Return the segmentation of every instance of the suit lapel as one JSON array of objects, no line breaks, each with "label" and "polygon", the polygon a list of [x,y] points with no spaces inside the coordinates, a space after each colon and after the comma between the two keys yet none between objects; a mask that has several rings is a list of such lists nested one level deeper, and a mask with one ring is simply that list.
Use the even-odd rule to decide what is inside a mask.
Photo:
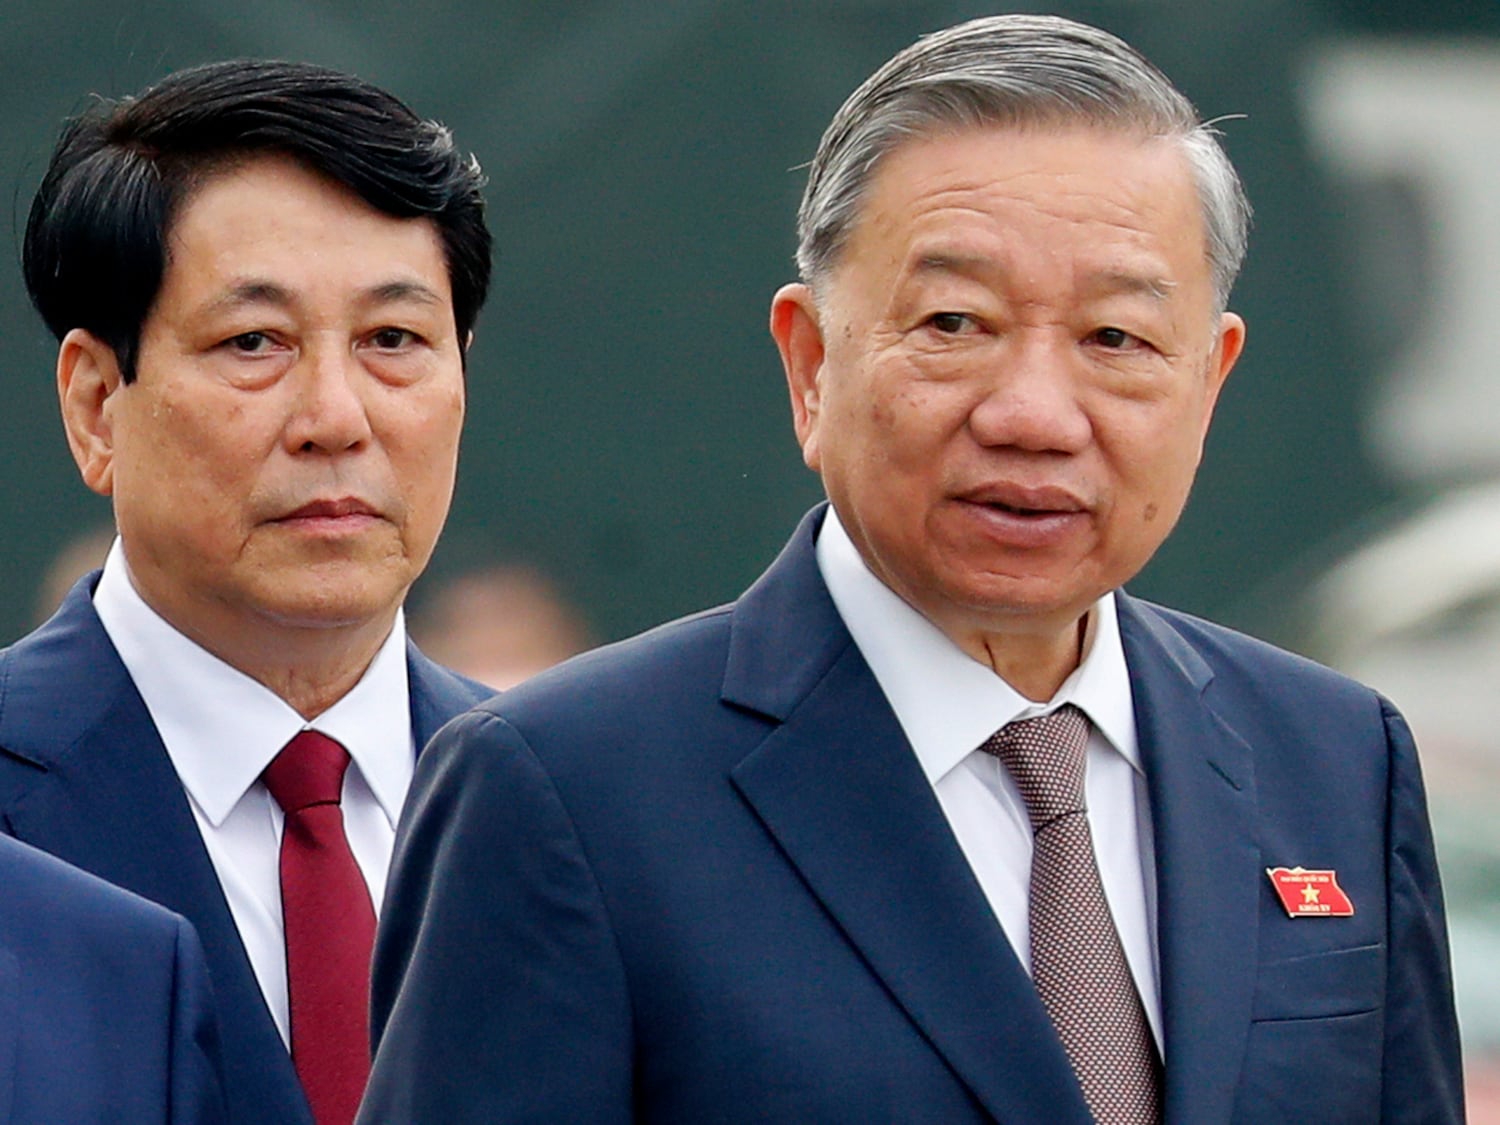
[{"label": "suit lapel", "polygon": [[1158,895],[1158,933],[1164,1018],[1167,1121],[1229,1121],[1248,1032],[1255,977],[1260,857],[1254,829],[1255,791],[1251,749],[1212,707],[1209,667],[1167,620],[1149,607],[1123,596],[1119,597],[1121,632],[1131,677],[1138,734],[1151,799]]},{"label": "suit lapel", "polygon": [[0,746],[37,767],[0,794],[0,813],[12,835],[186,916],[199,932],[209,961],[225,1049],[227,1090],[236,1120],[311,1121],[300,1086],[265,1002],[183,790],[145,706],[91,608],[88,589],[80,583],[52,623],[8,652],[0,710]]},{"label": "suit lapel", "polygon": [[194,918],[205,942],[235,933],[229,912],[182,787],[146,708],[91,607],[85,590],[81,604],[71,596],[52,623],[8,652],[5,696],[0,711],[0,747],[38,767],[1,796],[5,819],[17,835],[50,852]]},{"label": "suit lapel", "polygon": [[407,650],[410,706],[414,740],[419,753],[439,728],[452,718],[494,694],[493,690],[479,683],[460,676],[427,658],[408,639]]},{"label": "suit lapel", "polygon": [[1090,1121],[1075,1079],[1032,986],[992,913],[889,706],[822,586],[812,549],[820,509],[807,519],[777,563],[736,606],[724,699],[781,721],[768,738],[733,770],[733,782],[836,923],[934,1049],[997,1120],[1065,1125]]}]

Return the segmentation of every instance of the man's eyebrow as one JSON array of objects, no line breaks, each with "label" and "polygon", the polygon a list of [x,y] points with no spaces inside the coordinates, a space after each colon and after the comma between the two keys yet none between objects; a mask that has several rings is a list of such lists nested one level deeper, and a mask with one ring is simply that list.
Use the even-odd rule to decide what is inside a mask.
[{"label": "man's eyebrow", "polygon": [[283,308],[293,304],[293,296],[287,289],[273,282],[252,279],[236,283],[210,303],[210,311],[222,311],[250,305],[268,304]]},{"label": "man's eyebrow", "polygon": [[388,282],[374,287],[366,292],[366,300],[372,304],[378,304],[408,301],[437,305],[443,303],[443,299],[438,292],[422,282],[404,280]]},{"label": "man's eyebrow", "polygon": [[1106,271],[1094,275],[1090,278],[1088,288],[1106,293],[1140,294],[1159,302],[1166,302],[1177,287],[1177,282],[1163,277],[1120,271]]},{"label": "man's eyebrow", "polygon": [[[292,307],[298,300],[292,291],[275,282],[259,279],[248,279],[236,283],[211,302],[209,308],[216,312],[254,305],[269,305],[282,308]],[[364,304],[375,305],[412,301],[424,304],[439,305],[444,301],[439,293],[429,286],[418,281],[398,280],[375,285],[360,295]]]},{"label": "man's eyebrow", "polygon": [[1004,272],[998,263],[985,256],[941,251],[925,253],[916,261],[916,273],[954,273],[970,277]]}]

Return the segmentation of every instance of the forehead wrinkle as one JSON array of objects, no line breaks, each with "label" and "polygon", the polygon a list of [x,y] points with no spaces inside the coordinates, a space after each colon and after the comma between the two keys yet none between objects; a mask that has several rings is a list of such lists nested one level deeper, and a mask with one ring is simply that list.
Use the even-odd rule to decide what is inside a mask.
[{"label": "forehead wrinkle", "polygon": [[[983,281],[1003,280],[1012,274],[1004,263],[988,255],[942,250],[928,250],[921,252],[910,271],[916,276],[933,275],[954,275],[962,278]],[[1081,288],[1088,294],[1106,296],[1121,294],[1129,296],[1144,296],[1159,304],[1166,304],[1179,284],[1175,281],[1161,276],[1116,269],[1093,271],[1084,277]]]}]

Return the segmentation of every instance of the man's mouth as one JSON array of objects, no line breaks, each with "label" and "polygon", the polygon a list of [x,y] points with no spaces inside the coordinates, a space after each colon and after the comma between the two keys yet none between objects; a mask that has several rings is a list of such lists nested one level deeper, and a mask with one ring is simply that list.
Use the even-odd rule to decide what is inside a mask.
[{"label": "man's mouth", "polygon": [[1067,490],[1053,486],[1031,487],[1003,484],[974,489],[960,495],[960,500],[1008,515],[1027,518],[1058,517],[1074,516],[1087,511],[1087,506]]},{"label": "man's mouth", "polygon": [[981,502],[987,507],[997,511],[1020,516],[1033,516],[1053,514],[1055,510],[1040,508],[1025,507],[999,502]]},{"label": "man's mouth", "polygon": [[303,505],[281,518],[288,519],[325,518],[335,518],[357,515],[378,515],[375,509],[362,500],[355,498],[339,498],[341,499],[315,500]]}]

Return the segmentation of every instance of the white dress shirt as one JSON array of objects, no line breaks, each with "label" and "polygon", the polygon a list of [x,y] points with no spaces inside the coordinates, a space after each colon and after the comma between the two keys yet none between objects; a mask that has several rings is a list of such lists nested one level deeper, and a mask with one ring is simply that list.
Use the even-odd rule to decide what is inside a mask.
[{"label": "white dress shirt", "polygon": [[346,834],[378,913],[388,874],[397,820],[413,775],[416,748],[410,718],[404,620],[399,611],[391,633],[354,689],[309,723],[269,689],[215,657],[167,623],[144,602],[133,587],[118,539],[110,552],[94,596],[94,607],[145,703],[181,782],[260,986],[284,1042],[290,1042],[286,963],[279,877],[279,852],[283,813],[258,777],[278,752],[299,731],[312,728],[341,742],[352,758],[341,795]]},{"label": "white dress shirt", "polygon": [[998,759],[977,749],[998,729],[1013,720],[1040,716],[1070,702],[1085,712],[1091,721],[1085,780],[1088,817],[1105,894],[1158,1047],[1162,1042],[1158,981],[1154,865],[1149,804],[1138,753],[1131,691],[1112,593],[1092,607],[1082,662],[1046,704],[1029,702],[986,665],[973,659],[871,573],[830,507],[817,542],[817,561],[834,603],[889,702],[998,921],[1023,965],[1030,969],[1029,891],[1033,836],[1025,804],[1011,776]]}]

